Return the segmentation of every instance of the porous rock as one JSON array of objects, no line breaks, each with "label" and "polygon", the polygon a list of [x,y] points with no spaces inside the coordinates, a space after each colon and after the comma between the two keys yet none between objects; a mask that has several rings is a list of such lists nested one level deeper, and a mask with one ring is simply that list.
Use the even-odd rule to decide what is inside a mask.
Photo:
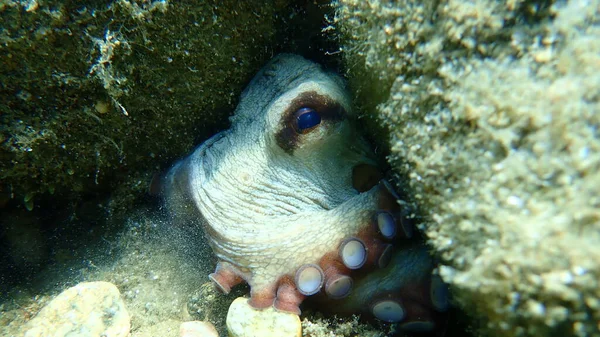
[{"label": "porous rock", "polygon": [[119,290],[112,283],[100,281],[98,282],[87,282],[81,283],[64,291],[46,305],[35,318],[28,322],[23,329],[25,337],[31,337],[52,336],[56,337],[67,336],[71,337],[98,336],[112,337],[129,336],[130,320],[129,315],[121,298]]},{"label": "porous rock", "polygon": [[423,1],[419,0],[381,1],[344,0],[336,2],[336,16],[351,88],[358,103],[389,130],[390,164],[404,179],[405,194],[410,195],[423,212],[421,227],[432,249],[441,259],[440,275],[450,284],[455,303],[482,324],[479,334],[511,336],[599,336],[600,220],[598,190],[600,186],[600,138],[597,134],[600,79],[600,1],[509,1],[475,0]]}]

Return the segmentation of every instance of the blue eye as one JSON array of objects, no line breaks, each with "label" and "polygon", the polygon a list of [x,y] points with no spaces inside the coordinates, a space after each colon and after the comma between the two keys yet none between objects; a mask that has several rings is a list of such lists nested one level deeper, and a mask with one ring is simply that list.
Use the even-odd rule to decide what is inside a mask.
[{"label": "blue eye", "polygon": [[304,107],[297,110],[295,114],[296,124],[297,128],[296,129],[299,133],[303,133],[307,132],[314,127],[321,123],[321,117],[318,112],[311,108]]}]

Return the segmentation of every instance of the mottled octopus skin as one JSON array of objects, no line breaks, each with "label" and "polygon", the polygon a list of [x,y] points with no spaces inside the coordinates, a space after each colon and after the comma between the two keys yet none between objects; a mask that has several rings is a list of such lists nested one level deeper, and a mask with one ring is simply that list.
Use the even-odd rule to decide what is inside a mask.
[{"label": "mottled octopus skin", "polygon": [[[378,239],[373,218],[378,210],[388,210],[392,215],[400,212],[394,194],[385,183],[379,182],[376,155],[355,127],[356,118],[342,80],[336,75],[326,72],[318,65],[299,56],[282,54],[270,61],[254,78],[243,93],[240,102],[231,119],[231,128],[214,136],[197,148],[191,155],[175,164],[162,179],[162,187],[169,209],[179,217],[197,219],[219,263],[211,278],[222,291],[227,292],[243,279],[251,288],[250,304],[259,309],[272,305],[281,310],[299,313],[299,305],[306,297],[298,291],[294,280],[297,270],[303,266],[325,270],[323,283],[330,280],[333,272],[356,276],[356,272],[340,265],[338,252],[341,242],[348,238],[357,238],[366,244],[368,255],[367,264],[358,270],[375,270],[380,253],[389,251],[396,240],[403,240],[402,235],[389,242]],[[313,108],[321,117],[321,123],[308,130],[298,130],[294,115],[300,108]],[[432,263],[428,259],[417,273],[420,279],[428,278]]]}]

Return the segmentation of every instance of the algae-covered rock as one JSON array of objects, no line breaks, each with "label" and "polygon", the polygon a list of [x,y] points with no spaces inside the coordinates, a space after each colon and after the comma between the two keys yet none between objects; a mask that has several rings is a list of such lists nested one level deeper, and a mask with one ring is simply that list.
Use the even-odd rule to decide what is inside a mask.
[{"label": "algae-covered rock", "polygon": [[150,172],[180,155],[219,128],[224,127],[241,90],[254,73],[272,54],[278,40],[278,31],[293,10],[286,0],[262,1],[151,1],[131,0],[72,2],[56,1],[6,1],[0,2],[0,76],[3,80],[0,95],[0,159],[0,207],[11,198],[31,210],[42,197],[55,194],[58,202],[125,185],[122,189],[134,192],[145,188]]},{"label": "algae-covered rock", "polygon": [[481,322],[481,331],[489,335],[572,336],[598,335],[600,315],[600,197],[600,138],[598,134],[600,99],[600,1],[496,1],[488,0],[410,1],[372,1],[342,0],[337,4],[336,27],[342,31],[342,48],[351,85],[358,101],[389,129],[390,162],[403,178],[407,191],[421,208],[424,218],[423,230],[433,250],[442,260],[441,275],[452,287],[456,304]]}]

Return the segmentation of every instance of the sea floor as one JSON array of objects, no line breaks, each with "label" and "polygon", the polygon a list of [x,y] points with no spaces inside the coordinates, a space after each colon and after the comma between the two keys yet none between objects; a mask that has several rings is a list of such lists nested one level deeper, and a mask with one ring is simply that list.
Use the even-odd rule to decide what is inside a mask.
[{"label": "sea floor", "polygon": [[[167,217],[159,211],[144,207],[126,218],[121,230],[109,237],[103,237],[100,242],[72,252],[71,258],[49,265],[29,282],[14,287],[0,298],[0,336],[23,336],[24,325],[36,315],[43,306],[64,290],[81,282],[98,281],[107,281],[117,286],[131,318],[131,336],[179,336],[179,327],[182,322],[194,320],[211,321],[222,336],[227,336],[225,321],[229,305],[235,298],[246,295],[249,290],[247,286],[238,286],[228,295],[220,294],[206,276],[214,270],[215,261],[209,248],[203,243],[201,235],[196,235],[185,229],[173,227]],[[344,318],[326,317],[313,310],[306,310],[301,317],[303,324],[303,336],[362,336],[387,336],[391,327],[374,327],[368,324],[360,323],[357,317]]]}]

